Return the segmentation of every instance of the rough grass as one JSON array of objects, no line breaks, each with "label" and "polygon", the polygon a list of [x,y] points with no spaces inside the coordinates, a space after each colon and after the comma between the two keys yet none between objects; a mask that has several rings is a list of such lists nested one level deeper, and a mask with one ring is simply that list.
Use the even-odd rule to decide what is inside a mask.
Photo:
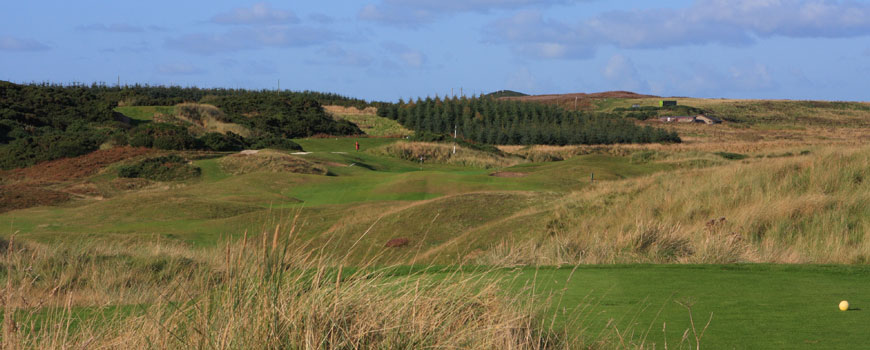
[{"label": "rough grass", "polygon": [[436,163],[478,168],[502,168],[512,166],[523,162],[523,160],[515,157],[508,157],[497,154],[479,151],[466,148],[459,146],[455,147],[457,153],[453,154],[454,146],[450,144],[442,143],[420,142],[396,142],[372,151],[378,154],[386,155],[406,160],[419,162],[421,155],[423,158],[422,163]]},{"label": "rough grass", "polygon": [[730,165],[674,172],[623,182],[601,183],[587,190],[569,195],[552,210],[548,227],[555,227],[548,236],[536,240],[521,242],[506,242],[496,245],[482,261],[493,263],[522,264],[651,262],[656,263],[729,263],[744,262],[864,264],[870,261],[870,238],[864,234],[870,227],[866,203],[870,198],[867,179],[870,174],[870,149],[863,147],[854,149],[829,149],[808,155],[769,159],[762,162],[734,162]]},{"label": "rough grass", "polygon": [[361,110],[353,107],[333,106],[324,106],[325,110],[335,118],[349,121],[357,125],[367,135],[374,137],[405,137],[413,134],[413,131],[406,129],[397,122],[390,119],[377,116],[377,108],[371,107]]},{"label": "rough grass", "polygon": [[214,105],[193,103],[183,103],[175,106],[176,117],[193,125],[193,131],[197,134],[203,134],[209,132],[225,133],[230,132],[246,137],[250,137],[251,131],[246,127],[230,122],[222,111]]},{"label": "rough grass", "polygon": [[246,151],[221,158],[219,161],[221,169],[226,172],[235,175],[240,175],[255,172],[291,173],[325,175],[329,172],[325,167],[301,158],[278,151],[268,150],[261,150],[257,151]]},{"label": "rough grass", "polygon": [[[22,349],[107,348],[308,348],[341,349],[372,348],[411,349],[419,348],[542,349],[567,347],[573,340],[540,319],[542,307],[531,304],[530,293],[502,293],[503,282],[488,272],[466,273],[460,268],[433,279],[425,273],[395,274],[395,269],[366,266],[348,267],[313,257],[306,243],[295,238],[293,224],[289,230],[278,228],[206,251],[199,251],[153,243],[143,246],[126,246],[104,242],[67,247],[48,247],[4,241],[3,265],[5,287],[2,305],[4,310],[2,332],[4,347]],[[137,305],[134,312],[122,307],[116,312],[81,312],[83,307]]]}]

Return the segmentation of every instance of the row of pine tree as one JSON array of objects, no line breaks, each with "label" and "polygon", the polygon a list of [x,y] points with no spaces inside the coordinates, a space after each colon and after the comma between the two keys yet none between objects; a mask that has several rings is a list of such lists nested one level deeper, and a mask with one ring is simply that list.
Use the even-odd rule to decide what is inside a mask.
[{"label": "row of pine tree", "polygon": [[429,98],[408,102],[401,100],[397,103],[380,106],[378,112],[380,116],[395,120],[404,126],[415,131],[439,134],[456,134],[460,137],[477,143],[522,145],[539,144],[561,145],[574,144],[646,143],[653,142],[675,143],[681,141],[676,133],[657,128],[638,126],[632,121],[617,114],[573,112],[557,106],[510,100],[503,100],[483,96],[470,98]]}]

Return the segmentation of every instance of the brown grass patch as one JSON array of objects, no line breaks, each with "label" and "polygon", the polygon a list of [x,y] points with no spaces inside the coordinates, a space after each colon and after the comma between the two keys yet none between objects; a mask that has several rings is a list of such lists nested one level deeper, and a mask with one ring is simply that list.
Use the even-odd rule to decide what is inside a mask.
[{"label": "brown grass patch", "polygon": [[58,182],[79,179],[95,174],[108,165],[121,161],[148,154],[158,153],[158,151],[146,148],[119,147],[105,150],[100,150],[78,157],[61,159],[40,163],[30,167],[4,171],[0,171],[0,180],[7,183],[21,182],[25,181],[29,183],[52,182]]},{"label": "brown grass patch", "polygon": [[2,185],[0,188],[0,212],[4,212],[18,209],[22,209],[39,206],[47,206],[56,205],[70,200],[71,195],[68,193],[46,189],[38,187],[23,185]]},{"label": "brown grass patch", "polygon": [[354,107],[348,107],[333,105],[328,106],[323,106],[324,110],[329,113],[335,116],[342,115],[373,115],[377,114],[377,107],[368,107],[361,109]]}]

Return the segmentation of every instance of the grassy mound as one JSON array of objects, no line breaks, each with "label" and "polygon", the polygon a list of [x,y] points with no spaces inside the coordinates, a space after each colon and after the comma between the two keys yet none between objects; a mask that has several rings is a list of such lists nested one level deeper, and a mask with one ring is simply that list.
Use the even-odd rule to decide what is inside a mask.
[{"label": "grassy mound", "polygon": [[409,130],[394,120],[378,116],[376,108],[371,107],[361,110],[353,107],[331,106],[324,106],[325,110],[336,118],[345,120],[357,125],[367,135],[375,137],[402,137],[412,135],[413,131]]},{"label": "grassy mound", "polygon": [[389,156],[411,161],[419,162],[422,155],[424,163],[432,163],[445,164],[478,168],[498,168],[509,167],[523,162],[521,158],[501,156],[497,154],[474,150],[459,146],[455,147],[457,153],[453,154],[454,146],[451,144],[443,143],[421,142],[396,142],[379,148],[372,151],[378,154]]},{"label": "grassy mound", "polygon": [[326,168],[320,165],[301,158],[276,151],[266,150],[259,151],[247,151],[225,157],[220,160],[220,166],[225,172],[236,175],[258,172],[287,173],[293,173],[323,175],[327,175],[328,172]]},{"label": "grassy mound", "polygon": [[213,132],[225,134],[231,132],[246,138],[251,136],[251,130],[238,124],[232,123],[228,117],[218,108],[212,105],[195,103],[183,103],[175,106],[176,117],[193,125],[193,132],[196,134],[203,134]]}]

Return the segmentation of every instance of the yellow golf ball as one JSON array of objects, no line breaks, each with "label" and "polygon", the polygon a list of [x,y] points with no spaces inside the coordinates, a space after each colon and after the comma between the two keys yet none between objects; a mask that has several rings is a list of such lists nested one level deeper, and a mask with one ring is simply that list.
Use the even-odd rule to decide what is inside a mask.
[{"label": "yellow golf ball", "polygon": [[849,308],[849,302],[844,300],[839,303],[839,309],[842,311],[847,311]]}]

